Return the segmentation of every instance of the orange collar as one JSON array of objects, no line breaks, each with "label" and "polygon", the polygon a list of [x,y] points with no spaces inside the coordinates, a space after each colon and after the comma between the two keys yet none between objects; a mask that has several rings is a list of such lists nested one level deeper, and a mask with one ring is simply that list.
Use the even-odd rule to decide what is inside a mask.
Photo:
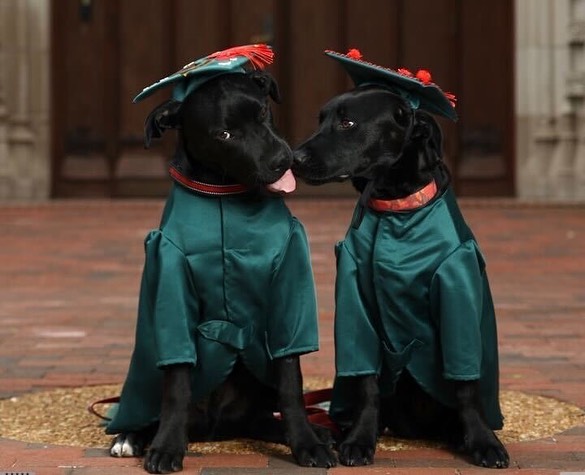
[{"label": "orange collar", "polygon": [[437,187],[435,181],[433,180],[426,186],[412,194],[406,197],[392,200],[372,199],[368,200],[368,206],[373,210],[382,212],[389,211],[406,211],[416,209],[423,206],[435,196],[437,192]]},{"label": "orange collar", "polygon": [[206,195],[218,196],[239,194],[248,191],[247,187],[241,184],[219,185],[205,183],[190,179],[184,175],[172,166],[169,169],[169,173],[174,180],[190,190],[193,190]]}]

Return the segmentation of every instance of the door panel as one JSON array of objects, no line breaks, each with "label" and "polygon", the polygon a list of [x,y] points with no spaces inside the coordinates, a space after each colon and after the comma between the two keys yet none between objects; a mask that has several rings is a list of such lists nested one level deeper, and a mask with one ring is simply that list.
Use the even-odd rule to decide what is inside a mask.
[{"label": "door panel", "polygon": [[[108,105],[102,99],[105,94],[103,78],[107,70],[105,43],[108,31],[107,24],[107,9],[104,3],[92,9],[90,18],[81,19],[77,2],[67,2],[53,12],[53,23],[62,26],[59,30],[61,42],[67,45],[66,51],[53,51],[53,86],[63,90],[60,97],[58,114],[53,115],[53,133],[58,136],[59,140],[54,149],[58,151],[61,159],[55,165],[54,175],[66,182],[79,176],[100,179],[106,179],[108,167],[106,158]],[[67,77],[67,81],[55,80],[55,72],[63,72]]]},{"label": "door panel", "polygon": [[174,42],[174,47],[176,59],[172,72],[195,59],[215,51],[229,46],[229,23],[226,19],[225,12],[225,1],[179,0],[175,1],[174,34],[171,38]]},{"label": "door panel", "polygon": [[[399,55],[399,64],[415,72],[419,69],[426,69],[431,72],[433,81],[446,91],[459,91],[458,76],[459,59],[457,53],[458,27],[458,0],[409,0],[401,2],[401,49]],[[444,159],[450,168],[454,168],[458,150],[458,135],[457,126],[449,120],[438,118],[443,134]]]},{"label": "door panel", "polygon": [[514,144],[513,121],[513,77],[512,34],[513,8],[509,0],[494,0],[489,2],[476,2],[472,5],[467,2],[461,2],[461,36],[466,39],[460,44],[461,68],[460,94],[463,99],[459,106],[461,117],[459,128],[461,147],[456,172],[462,193],[480,195],[513,194],[513,148]]},{"label": "door panel", "polygon": [[323,57],[324,49],[337,49],[340,45],[339,19],[341,2],[334,0],[324,0],[317,2],[310,0],[295,0],[289,2],[288,21],[295,27],[290,29],[290,36],[286,39],[288,56],[284,59],[287,63],[288,87],[286,94],[287,113],[289,117],[287,136],[293,145],[297,144],[312,133],[317,123],[318,112],[320,108],[332,95],[332,91],[338,90],[345,82],[345,78],[336,64]]},{"label": "door panel", "polygon": [[398,0],[371,0],[367,2],[368,8],[364,8],[364,0],[347,0],[345,10],[346,26],[345,37],[346,49],[354,47],[360,49],[367,57],[369,61],[383,65],[396,65],[398,61],[398,55],[401,42],[400,33],[399,9],[400,5]]},{"label": "door panel", "polygon": [[131,100],[144,87],[160,78],[161,71],[171,73],[178,69],[172,56],[172,43],[169,39],[171,35],[171,20],[168,8],[158,0],[125,0],[119,3],[119,68],[120,132],[125,141],[135,140],[142,144],[142,136],[141,131],[145,115],[152,107],[153,100],[146,103],[132,104]]},{"label": "door panel", "polygon": [[116,136],[116,155],[112,172],[113,192],[116,196],[128,195],[127,189],[135,181],[158,179],[165,175],[166,159],[171,151],[166,141],[153,143],[152,150],[145,154],[143,143],[143,127],[144,119],[153,107],[167,98],[168,93],[160,93],[157,98],[135,104],[131,102],[133,97],[147,85],[174,71],[176,66],[173,60],[173,43],[170,39],[172,35],[173,10],[158,0],[123,0],[118,6],[118,55],[116,59],[118,80],[113,82],[117,89],[119,122],[112,134]]},{"label": "door panel", "polygon": [[267,43],[272,44],[274,37],[274,23],[273,0],[238,0],[235,5],[232,5],[230,16],[231,33],[229,46],[233,45],[259,43]]}]

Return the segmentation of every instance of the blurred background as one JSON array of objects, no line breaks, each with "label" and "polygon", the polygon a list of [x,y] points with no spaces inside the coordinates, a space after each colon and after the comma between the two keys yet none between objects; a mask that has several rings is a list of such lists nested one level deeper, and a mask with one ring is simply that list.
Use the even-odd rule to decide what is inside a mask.
[{"label": "blurred background", "polygon": [[[325,48],[344,52],[349,48],[359,48],[365,59],[391,68],[429,69],[436,84],[457,96],[460,120],[455,124],[443,121],[445,155],[452,171],[459,196],[492,197],[506,196],[529,200],[585,201],[585,0],[64,0],[0,0],[0,201],[95,197],[163,197],[170,184],[165,166],[173,150],[173,133],[147,151],[142,146],[142,125],[147,113],[170,94],[166,90],[135,106],[130,100],[144,87],[173,72],[191,60],[234,45],[266,41],[275,48],[276,60],[270,71],[279,82],[284,103],[274,107],[278,128],[294,147],[316,127],[318,110],[333,95],[352,87],[340,65],[322,55]],[[354,192],[346,183],[314,188],[302,186],[296,196],[351,196]]]}]

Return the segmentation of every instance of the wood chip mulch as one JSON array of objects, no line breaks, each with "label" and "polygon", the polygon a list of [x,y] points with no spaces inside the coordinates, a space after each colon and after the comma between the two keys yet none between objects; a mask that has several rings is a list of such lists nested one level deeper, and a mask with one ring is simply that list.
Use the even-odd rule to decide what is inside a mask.
[{"label": "wood chip mulch", "polygon": [[[101,421],[87,411],[88,403],[119,394],[121,385],[102,385],[76,388],[57,389],[27,394],[0,401],[0,437],[33,443],[100,448],[108,448],[112,437],[105,435]],[[496,434],[505,443],[534,440],[553,436],[573,427],[585,424],[585,414],[579,407],[550,398],[513,391],[501,391],[501,404],[505,419],[505,428]],[[232,454],[288,454],[289,450],[284,446],[248,440],[236,440],[219,442],[190,444],[189,451],[201,454],[217,453]],[[380,439],[376,450],[389,451],[438,446],[429,442],[405,440],[385,436]],[[327,386],[322,381],[309,381],[307,390]],[[101,406],[99,411],[106,412],[108,406]]]}]

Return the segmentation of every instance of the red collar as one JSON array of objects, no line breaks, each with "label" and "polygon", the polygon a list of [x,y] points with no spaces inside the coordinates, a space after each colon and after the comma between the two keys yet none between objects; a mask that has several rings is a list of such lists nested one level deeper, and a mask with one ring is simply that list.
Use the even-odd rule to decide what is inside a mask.
[{"label": "red collar", "polygon": [[370,199],[368,202],[368,206],[375,211],[406,211],[415,209],[421,207],[431,200],[437,194],[437,187],[435,181],[433,180],[426,186],[412,194],[406,197],[392,200]]},{"label": "red collar", "polygon": [[215,196],[231,195],[243,193],[248,191],[248,187],[240,184],[218,185],[205,183],[193,180],[185,176],[175,168],[171,166],[169,169],[169,173],[174,180],[190,190],[196,191],[203,194]]}]

